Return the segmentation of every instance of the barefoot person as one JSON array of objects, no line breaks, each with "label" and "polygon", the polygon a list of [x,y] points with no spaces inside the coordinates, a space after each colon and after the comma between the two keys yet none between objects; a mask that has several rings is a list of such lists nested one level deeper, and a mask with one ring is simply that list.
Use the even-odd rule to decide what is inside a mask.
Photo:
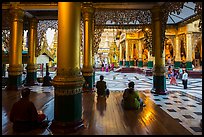
[{"label": "barefoot person", "polygon": [[[35,128],[40,126],[43,121],[46,117],[46,115],[42,113],[42,111],[37,112],[36,108],[33,103],[29,100],[30,90],[29,88],[23,88],[21,92],[22,98],[13,105],[10,114],[10,121],[13,122],[13,130],[19,132],[29,131],[30,130],[35,129]],[[41,114],[38,114],[39,113]]]},{"label": "barefoot person", "polygon": [[104,76],[102,75],[100,75],[100,79],[101,80],[97,81],[96,85],[97,91],[98,96],[107,96],[108,97],[110,93],[108,88],[107,90],[107,86],[105,81],[104,80]]},{"label": "barefoot person", "polygon": [[128,83],[128,87],[129,88],[125,89],[123,96],[122,104],[125,109],[139,109],[141,107],[146,106],[143,104],[143,100],[139,97],[139,95],[138,91],[135,91],[134,89],[134,85],[135,85],[133,81],[132,81]]}]

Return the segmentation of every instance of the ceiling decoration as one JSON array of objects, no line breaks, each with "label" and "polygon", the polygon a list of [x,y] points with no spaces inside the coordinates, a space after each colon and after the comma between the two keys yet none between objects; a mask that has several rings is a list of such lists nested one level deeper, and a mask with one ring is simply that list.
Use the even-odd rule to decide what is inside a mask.
[{"label": "ceiling decoration", "polygon": [[199,26],[200,31],[202,31],[202,2],[194,2],[196,3],[195,10],[195,11],[198,15],[200,19]]},{"label": "ceiling decoration", "polygon": [[108,20],[110,20],[116,24],[122,25],[125,24],[129,24],[131,22],[139,21],[139,23],[144,24],[150,24],[151,22],[151,14],[150,10],[128,10],[122,9],[124,10],[118,9],[95,9],[94,17],[95,19],[95,25],[105,25]]},{"label": "ceiling decoration", "polygon": [[[165,35],[166,25],[168,18],[169,14],[174,13],[180,14],[181,10],[182,9],[185,2],[166,2],[161,6],[161,10],[162,22],[161,20],[162,28],[161,36],[162,40],[161,43],[162,49],[164,49]],[[161,54],[160,54],[162,57],[163,50],[161,50]]]},{"label": "ceiling decoration", "polygon": [[[99,44],[101,40],[101,37],[102,33],[106,26],[108,21],[114,22],[114,24],[118,25],[119,28],[125,28],[124,25],[125,24],[129,24],[130,22],[134,22],[138,21],[141,24],[151,24],[151,14],[150,10],[135,10],[109,9],[95,9],[94,18],[95,31],[94,32],[94,45],[93,43],[94,49],[94,53],[97,53],[99,48]],[[127,30],[129,27],[126,26]]]},{"label": "ceiling decoration", "polygon": [[[128,29],[132,27],[135,28],[140,28],[142,24],[143,25],[150,25],[152,16],[150,10],[148,9],[119,9],[97,8],[95,9],[94,18],[95,18],[94,23],[94,36],[93,40],[94,42],[93,47],[94,53],[97,53],[97,51],[99,44],[101,40],[100,38],[104,28],[111,27],[113,27],[110,25],[116,25],[112,28],[117,28]],[[165,45],[163,44],[165,37],[165,32],[167,21],[173,19],[175,23],[177,23],[176,19],[175,18],[179,19],[181,24],[184,23],[188,23],[194,20],[199,18],[201,19],[199,25],[201,32],[202,30],[202,2],[164,2],[162,6],[161,5],[162,21],[162,37],[162,44],[160,45]],[[57,10],[55,9],[50,9],[48,8],[45,10],[38,11],[30,9],[25,12],[29,12],[35,16],[35,14],[40,17],[41,16],[43,17],[39,18],[41,19],[38,24],[38,37],[39,43],[40,43],[44,33],[45,33],[48,28],[57,29],[58,25],[56,20],[43,20],[44,16],[47,19],[53,15],[53,16],[57,17]],[[9,9],[2,9],[2,30],[4,29],[9,30],[9,26],[10,21],[9,20],[10,16],[9,15]],[[182,9],[186,8],[192,11],[194,9],[187,4],[194,3],[195,5],[194,11],[196,15],[188,19],[185,19],[187,18],[181,16],[182,14]],[[81,22],[81,36],[84,33],[82,27],[83,29],[83,22]],[[81,47],[83,47],[84,42],[82,36],[81,43]],[[8,32],[2,32],[2,33],[5,37],[9,37],[10,36],[4,34]],[[42,45],[38,44],[37,49],[37,51],[40,51],[40,46]],[[50,13],[52,12],[56,14],[48,15],[44,13]],[[25,21],[24,26],[25,26],[29,25]],[[107,24],[108,21],[112,22],[110,23],[112,24]],[[8,43],[9,38],[6,38]],[[39,4],[44,4],[40,2],[39,2]],[[6,43],[5,40],[2,42]],[[8,3],[3,3],[6,4],[10,4]],[[25,4],[24,2],[24,6],[25,8]],[[168,18],[172,18],[172,19],[168,19]],[[25,27],[23,28],[27,28],[29,27]],[[23,20],[27,21],[26,19]]]}]

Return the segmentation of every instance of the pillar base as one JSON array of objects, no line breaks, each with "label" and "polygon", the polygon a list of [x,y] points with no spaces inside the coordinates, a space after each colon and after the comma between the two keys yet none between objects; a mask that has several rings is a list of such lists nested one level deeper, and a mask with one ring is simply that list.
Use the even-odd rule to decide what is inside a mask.
[{"label": "pillar base", "polygon": [[167,95],[168,94],[167,90],[163,91],[160,91],[157,89],[152,88],[151,91],[151,93],[161,95]]},{"label": "pillar base", "polygon": [[17,90],[17,91],[22,89],[23,88],[22,83],[22,76],[21,75],[17,75],[13,76],[14,75],[9,75],[8,79],[8,83],[6,89],[7,90]]},{"label": "pillar base", "polygon": [[180,68],[181,62],[179,61],[175,61],[174,66],[175,70],[176,69]]},{"label": "pillar base", "polygon": [[129,61],[125,61],[125,65],[126,67],[130,67],[130,62]]},{"label": "pillar base", "polygon": [[186,70],[193,70],[192,66],[192,62],[186,62]]},{"label": "pillar base", "polygon": [[49,127],[49,128],[54,136],[56,134],[61,134],[72,133],[78,131],[80,129],[84,129],[85,127],[83,123],[83,120],[82,120],[75,122],[62,122],[53,120],[50,126]]},{"label": "pillar base", "polygon": [[93,76],[84,76],[85,82],[83,86],[83,91],[93,91],[94,90],[93,85]]},{"label": "pillar base", "polygon": [[134,60],[133,60],[129,62],[130,64],[130,66],[134,66]]},{"label": "pillar base", "polygon": [[166,83],[166,77],[164,76],[153,76],[153,88],[151,89],[151,93],[159,94],[162,95],[166,95],[167,94]]},{"label": "pillar base", "polygon": [[24,85],[26,86],[30,86],[39,85],[37,81],[37,72],[28,72],[27,74],[26,81]]},{"label": "pillar base", "polygon": [[147,68],[151,69],[152,67],[153,69],[153,61],[148,61]]},{"label": "pillar base", "polygon": [[138,67],[143,67],[143,61],[138,61]]},{"label": "pillar base", "polygon": [[123,66],[123,61],[120,61],[119,64],[119,66]]}]

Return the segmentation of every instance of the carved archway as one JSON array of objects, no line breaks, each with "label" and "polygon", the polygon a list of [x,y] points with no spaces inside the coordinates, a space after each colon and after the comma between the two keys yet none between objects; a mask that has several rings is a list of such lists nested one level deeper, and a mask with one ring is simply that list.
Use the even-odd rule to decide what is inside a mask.
[{"label": "carved archway", "polygon": [[93,48],[95,53],[97,53],[99,46],[99,44],[101,40],[101,38],[100,38],[103,31],[106,27],[107,23],[106,25],[107,21],[109,21],[114,22],[118,27],[119,28],[124,28],[124,24],[128,24],[131,22],[135,22],[137,21],[142,24],[151,24],[151,14],[150,10],[128,10],[122,9],[124,10],[118,9],[95,9],[94,18],[95,31],[94,32],[94,45],[93,43],[94,48]]}]

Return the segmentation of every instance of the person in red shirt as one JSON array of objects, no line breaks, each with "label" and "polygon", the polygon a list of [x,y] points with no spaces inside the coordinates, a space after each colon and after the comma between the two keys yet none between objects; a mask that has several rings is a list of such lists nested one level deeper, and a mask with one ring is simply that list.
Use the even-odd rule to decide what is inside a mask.
[{"label": "person in red shirt", "polygon": [[41,112],[41,114],[38,114],[38,112],[36,109],[35,105],[29,100],[30,90],[29,88],[24,88],[23,90],[22,88],[21,94],[22,98],[20,100],[13,104],[10,114],[10,121],[13,122],[13,130],[19,132],[29,131],[30,130],[35,129],[35,128],[40,126],[43,121],[46,117],[46,115]]}]

